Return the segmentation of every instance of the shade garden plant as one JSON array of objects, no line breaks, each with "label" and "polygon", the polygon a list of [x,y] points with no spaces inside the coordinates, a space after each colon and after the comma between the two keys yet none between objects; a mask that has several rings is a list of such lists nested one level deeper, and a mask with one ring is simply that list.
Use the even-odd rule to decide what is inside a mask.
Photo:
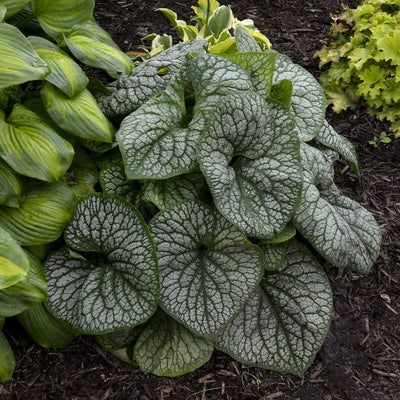
[{"label": "shade garden plant", "polygon": [[[96,138],[86,138],[76,146],[74,162],[60,179],[59,193],[72,193],[68,201],[46,203],[37,195],[36,182],[30,180],[25,200],[48,211],[61,203],[71,208],[62,221],[57,217],[32,221],[28,214],[3,207],[19,225],[13,231],[5,216],[0,222],[8,248],[2,252],[2,298],[9,300],[8,288],[13,289],[19,278],[8,280],[7,272],[20,270],[21,280],[40,274],[44,301],[35,307],[31,303],[17,318],[32,337],[44,346],[64,346],[78,334],[94,335],[101,346],[126,361],[138,365],[142,371],[164,376],[177,376],[194,370],[207,362],[215,347],[245,364],[302,375],[312,362],[328,331],[332,313],[332,295],[328,279],[319,262],[321,257],[333,265],[362,273],[368,272],[378,256],[381,238],[380,230],[371,214],[356,202],[343,195],[334,183],[334,162],[341,156],[359,177],[357,158],[351,143],[335,132],[325,119],[326,101],[321,87],[311,74],[282,54],[262,48],[246,27],[238,25],[229,35],[236,41],[231,51],[218,54],[210,53],[210,37],[186,40],[140,63],[105,88],[99,84],[90,88],[107,120],[116,132],[112,142],[100,145]],[[64,120],[50,110],[58,102],[44,94],[41,100],[54,124]],[[13,297],[25,302],[24,291],[16,290]],[[213,40],[224,33],[225,28],[213,32]],[[71,175],[79,186],[71,191]],[[31,229],[22,229],[29,221]]]}]

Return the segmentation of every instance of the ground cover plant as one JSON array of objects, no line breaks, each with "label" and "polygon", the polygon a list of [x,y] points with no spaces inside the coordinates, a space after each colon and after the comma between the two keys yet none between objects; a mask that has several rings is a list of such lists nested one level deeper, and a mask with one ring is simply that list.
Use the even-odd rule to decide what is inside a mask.
[{"label": "ground cover plant", "polygon": [[327,94],[328,102],[332,104],[334,112],[339,112],[348,108],[365,107],[368,113],[382,120],[390,121],[390,126],[396,137],[400,136],[400,92],[399,88],[400,76],[400,59],[398,49],[400,34],[398,23],[400,16],[400,2],[396,0],[384,0],[376,1],[366,0],[355,9],[347,7],[342,14],[336,16],[331,28],[331,41],[320,49],[316,54],[320,59],[320,67],[325,66],[329,67],[321,75],[321,83]]},{"label": "ground cover plant", "polygon": [[[140,356],[135,355],[135,358],[145,357],[147,356],[147,359],[143,359],[141,366],[143,369],[148,368],[154,368],[154,364],[160,365],[160,363],[154,363],[154,361],[160,352],[149,353],[149,349],[155,349],[159,343],[157,337],[156,332],[164,336],[168,333],[173,333],[180,332],[180,337],[182,337],[185,344],[193,345],[192,335],[183,329],[181,324],[177,324],[175,320],[168,318],[159,310],[154,316],[147,327],[142,327],[146,330],[143,332],[120,332],[119,338],[112,334],[100,337],[97,339],[105,346],[112,349],[112,351],[116,352],[121,356],[129,360],[132,359],[132,353],[140,354]],[[120,158],[116,157],[118,161],[114,164],[102,167],[103,171],[101,175],[101,181],[104,191],[111,191],[116,190],[119,195],[125,195],[139,207],[137,208],[142,208],[142,213],[148,222],[151,215],[155,211],[154,207],[149,207],[148,203],[151,198],[158,208],[165,208],[166,210],[170,208],[171,204],[167,205],[165,203],[166,200],[172,200],[172,205],[175,200],[173,199],[180,190],[175,190],[172,196],[165,196],[165,192],[169,190],[168,185],[170,178],[164,179],[160,182],[156,181],[148,182],[143,182],[143,178],[136,182],[132,181],[126,183],[124,176],[120,181],[122,185],[114,185],[125,171],[121,167]],[[94,257],[87,252],[88,248],[82,249],[83,244],[72,241],[71,237],[76,234],[79,229],[79,224],[77,223],[71,228],[72,233],[67,229],[66,237],[68,245],[75,249],[70,253],[80,266],[77,266],[76,272],[82,265],[83,259],[76,254],[79,252],[93,265],[97,265],[99,270],[95,273],[102,274],[102,273],[107,274],[110,272],[103,256],[98,255]],[[196,196],[200,187],[201,190],[201,196],[202,202],[200,206],[205,203],[209,203],[207,207],[203,208],[204,212],[212,206],[213,208],[212,202],[210,205],[210,194],[209,189],[204,188],[204,178],[197,171],[197,175],[190,178],[194,179],[186,179],[184,184],[178,180],[175,181],[173,186],[178,188],[187,188],[183,192],[187,192],[188,186],[193,195]],[[82,202],[82,206],[80,210],[80,217],[76,219],[78,221],[86,215],[85,221],[90,221],[93,219],[89,217],[91,212],[98,215],[111,214],[108,210],[113,209],[120,209],[121,203],[114,203],[110,197],[106,196],[108,201],[98,203],[93,199],[90,204]],[[210,351],[210,346],[208,346],[203,341],[203,345],[199,345],[200,341],[196,341],[198,345],[194,347],[197,349],[197,360],[207,359]],[[117,240],[120,236],[115,231],[116,237],[112,236],[110,241],[106,243],[101,243],[101,247],[105,247],[114,255],[123,254],[123,252],[112,250],[112,245],[118,245]],[[147,191],[146,195],[141,194],[138,196],[144,199],[148,199],[147,202],[146,207],[141,207],[141,204],[137,202],[137,196],[134,194],[144,190]],[[96,229],[88,228],[84,226],[84,232],[80,235],[87,240],[88,233],[96,235]],[[114,258],[110,261],[112,265],[117,265],[127,261],[125,258]],[[160,371],[154,371],[157,373],[168,367],[176,366],[180,359],[175,360],[169,365],[161,364],[161,368]],[[202,252],[210,251],[205,244],[201,243],[198,249]],[[124,215],[131,215],[133,210],[128,206],[124,211]],[[121,219],[121,213],[117,213],[118,215],[113,217],[110,215],[110,220],[117,220]],[[305,257],[305,261],[317,268],[312,259]],[[295,245],[289,253],[301,251]],[[191,201],[192,207],[199,206],[199,203]],[[293,228],[288,228],[289,233],[287,237],[290,237],[290,231],[293,235]],[[207,221],[212,221],[212,215],[208,215]],[[353,164],[354,168],[355,166],[354,160],[349,157],[347,157]],[[103,214],[102,210],[102,206],[104,206],[107,212]],[[169,222],[170,214],[164,214]],[[135,339],[139,334],[141,338],[135,342]],[[189,101],[189,108],[194,107],[190,104],[193,101]],[[160,71],[165,74],[165,67]],[[239,159],[237,156],[232,165]],[[163,329],[155,330],[162,325]],[[86,319],[79,316],[78,319],[84,320]],[[105,229],[103,233],[107,236],[107,232]],[[118,119],[116,113],[113,118]],[[107,209],[111,203],[113,206]],[[107,282],[107,279],[103,279],[103,282]],[[102,252],[108,256],[109,253]],[[88,271],[88,276],[90,273],[90,267]],[[140,220],[137,226],[141,225]],[[101,235],[96,238],[101,239]],[[148,357],[150,353],[153,357]],[[252,239],[253,243],[255,241],[253,237]],[[89,300],[89,297],[83,301]],[[160,219],[163,215],[161,212]],[[293,263],[289,266],[293,267]],[[172,353],[177,355],[180,353]],[[117,276],[115,281],[118,281]],[[184,104],[188,103],[186,100]],[[152,341],[151,344],[147,342]],[[121,349],[121,342],[123,346]],[[147,190],[149,186],[150,190]],[[89,295],[94,292],[89,293]],[[154,336],[156,340],[154,341]],[[107,276],[111,275],[103,275]]]}]

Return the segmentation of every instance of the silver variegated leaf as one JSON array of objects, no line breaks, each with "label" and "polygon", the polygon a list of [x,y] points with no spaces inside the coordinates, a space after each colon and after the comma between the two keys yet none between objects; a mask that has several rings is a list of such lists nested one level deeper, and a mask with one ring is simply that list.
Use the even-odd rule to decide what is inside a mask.
[{"label": "silver variegated leaf", "polygon": [[235,37],[237,49],[238,49],[240,53],[259,52],[261,51],[261,49],[257,42],[251,35],[247,30],[247,29],[241,26],[237,26],[235,30]]},{"label": "silver variegated leaf", "polygon": [[196,336],[185,327],[163,312],[159,310],[138,338],[133,352],[135,360],[143,373],[152,373],[159,376],[164,376],[173,377],[185,374],[191,372],[200,367],[210,359],[214,348],[212,343],[202,338]]},{"label": "silver variegated leaf", "polygon": [[160,281],[161,285],[160,304],[163,310],[187,327],[194,333],[206,338],[213,338],[242,307],[247,298],[254,290],[262,276],[263,264],[262,254],[258,248],[246,240],[242,233],[208,206],[198,201],[188,201],[162,211],[153,218],[150,227],[156,246],[160,269]]},{"label": "silver variegated leaf", "polygon": [[147,227],[138,211],[131,204],[116,196],[107,196],[93,195],[87,197],[78,203],[75,213],[65,232],[65,241],[74,250],[85,252],[84,256],[64,247],[50,255],[44,265],[49,291],[48,303],[51,310],[60,318],[68,322],[75,329],[81,332],[93,334],[102,334],[131,327],[145,322],[156,310],[159,293],[158,266],[154,246]]},{"label": "silver variegated leaf", "polygon": [[226,327],[221,333],[216,342],[216,347],[230,355],[235,359],[246,364],[272,370],[302,375],[309,366],[323,343],[330,324],[332,312],[332,295],[328,278],[316,260],[304,245],[292,241],[287,250],[286,259],[282,267],[275,271],[266,273],[258,288],[249,299],[242,310]]},{"label": "silver variegated leaf", "polygon": [[270,238],[283,230],[291,218],[297,206],[302,184],[302,178],[299,154],[299,141],[291,119],[285,107],[275,102],[266,101],[256,93],[244,93],[231,94],[215,111],[200,139],[197,152],[200,168],[208,183],[216,206],[223,216],[248,235],[261,238]]},{"label": "silver variegated leaf", "polygon": [[300,202],[293,219],[297,229],[327,261],[338,267],[348,268],[361,273],[367,273],[375,262],[379,254],[382,236],[379,227],[371,213],[356,202],[343,195],[333,182],[333,168],[331,164],[321,151],[303,143],[302,148],[302,161],[305,178]]}]

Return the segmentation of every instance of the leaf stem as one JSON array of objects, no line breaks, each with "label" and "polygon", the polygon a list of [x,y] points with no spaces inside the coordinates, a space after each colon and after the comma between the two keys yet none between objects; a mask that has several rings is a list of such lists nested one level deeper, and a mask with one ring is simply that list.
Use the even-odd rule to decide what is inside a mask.
[{"label": "leaf stem", "polygon": [[204,33],[207,38],[207,36],[208,25],[210,14],[211,4],[211,0],[207,0],[207,11],[205,24],[205,28]]}]

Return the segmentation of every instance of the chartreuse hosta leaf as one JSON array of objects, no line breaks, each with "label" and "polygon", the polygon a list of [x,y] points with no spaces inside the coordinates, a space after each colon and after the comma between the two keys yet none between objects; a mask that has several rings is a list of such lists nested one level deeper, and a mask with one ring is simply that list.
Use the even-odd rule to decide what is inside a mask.
[{"label": "chartreuse hosta leaf", "polygon": [[99,99],[99,104],[101,108],[107,116],[112,117],[118,116],[123,117],[136,110],[141,105],[154,96],[165,89],[172,77],[178,74],[189,53],[202,53],[209,42],[202,40],[194,40],[183,42],[175,46],[144,62],[134,69],[130,76],[123,75],[114,83],[115,92],[108,96],[105,96]]},{"label": "chartreuse hosta leaf", "polygon": [[144,191],[143,200],[149,201],[156,205],[161,210],[171,207],[186,200],[192,200],[199,199],[205,186],[205,181],[201,173],[192,173],[164,180],[146,182]]},{"label": "chartreuse hosta leaf", "polygon": [[74,155],[74,151],[72,145],[60,136],[36,114],[24,106],[16,103],[10,115],[5,120],[5,114],[0,111],[0,156],[19,174],[50,182],[58,181],[64,175],[71,164]]},{"label": "chartreuse hosta leaf", "polygon": [[5,205],[11,207],[18,207],[21,203],[22,199],[23,185],[21,180],[8,165],[4,161],[0,159],[0,205]]},{"label": "chartreuse hosta leaf", "polygon": [[2,61],[0,65],[0,88],[16,85],[29,81],[42,79],[48,74],[49,69],[45,62],[39,57],[32,47],[29,42],[19,29],[7,23],[0,23],[0,58]]},{"label": "chartreuse hosta leaf", "polygon": [[336,132],[329,124],[325,119],[323,126],[320,131],[316,137],[319,143],[320,143],[326,147],[333,150],[341,155],[343,159],[347,161],[359,179],[361,178],[358,163],[357,155],[355,150],[351,142]]},{"label": "chartreuse hosta leaf", "polygon": [[15,284],[20,281],[27,278],[30,267],[29,261],[25,253],[15,239],[7,232],[0,228],[0,290]]},{"label": "chartreuse hosta leaf", "polygon": [[6,18],[8,18],[12,16],[22,10],[31,0],[2,0],[2,4],[5,6],[7,11]]},{"label": "chartreuse hosta leaf", "polygon": [[317,135],[321,128],[325,117],[326,101],[324,93],[322,88],[318,82],[309,72],[299,65],[295,64],[287,56],[278,53],[275,63],[273,83],[278,84],[284,80],[291,80],[293,88],[290,107],[293,113],[299,136],[302,141],[309,141]]},{"label": "chartreuse hosta leaf", "polygon": [[31,6],[33,13],[39,21],[42,28],[50,37],[60,39],[64,32],[68,32],[74,25],[83,23],[87,21],[92,17],[95,4],[95,0],[59,0],[55,1],[51,0],[32,0]]},{"label": "chartreuse hosta leaf", "polygon": [[185,327],[160,310],[159,310],[151,320],[149,324],[140,335],[133,350],[134,359],[144,373],[152,373],[159,376],[167,376],[172,377],[182,375],[193,371],[201,366],[209,360],[212,354],[214,348],[212,343],[202,338],[196,336]]},{"label": "chartreuse hosta leaf", "polygon": [[161,285],[160,302],[162,309],[195,333],[206,338],[213,338],[216,334],[242,307],[246,300],[254,290],[262,276],[263,264],[262,254],[258,248],[245,239],[242,233],[210,207],[198,201],[188,201],[162,211],[151,221],[150,228],[156,246],[160,269],[160,281]]},{"label": "chartreuse hosta leaf", "polygon": [[60,181],[52,184],[37,182],[32,182],[26,185],[26,195],[24,200],[20,207],[14,208],[4,206],[0,206],[0,227],[7,231],[23,246],[39,245],[52,242],[59,237],[70,219],[75,206],[76,200],[74,193],[64,182]]},{"label": "chartreuse hosta leaf", "polygon": [[216,342],[216,347],[230,355],[235,359],[243,363],[277,371],[284,371],[301,376],[311,363],[322,344],[326,335],[330,324],[332,311],[332,295],[328,278],[316,260],[305,246],[293,240],[287,248],[286,259],[282,267],[274,271],[266,273],[258,288],[250,297],[241,312],[226,327],[221,333]]},{"label": "chartreuse hosta leaf", "polygon": [[83,91],[88,83],[88,79],[83,71],[77,63],[73,59],[57,46],[51,42],[41,37],[30,36],[28,39],[38,55],[42,58],[50,69],[50,73],[45,78],[46,81],[50,82],[64,92],[67,96],[71,98]]},{"label": "chartreuse hosta leaf", "polygon": [[92,195],[79,202],[74,215],[65,232],[65,242],[75,250],[87,253],[81,255],[64,246],[49,256],[44,265],[49,291],[48,304],[56,316],[66,321],[75,329],[83,333],[100,334],[128,328],[145,322],[156,310],[159,293],[158,266],[154,246],[147,227],[138,211],[130,204],[120,197]]},{"label": "chartreuse hosta leaf", "polygon": [[3,326],[4,322],[4,318],[0,318],[0,383],[6,382],[6,381],[10,380],[13,374],[15,366],[15,360],[13,352],[11,348],[7,339],[2,331]]},{"label": "chartreuse hosta leaf", "polygon": [[198,144],[198,161],[209,186],[217,209],[230,221],[248,235],[263,238],[270,238],[283,230],[291,218],[297,205],[302,185],[302,179],[299,155],[299,141],[291,119],[287,109],[276,102],[266,101],[256,93],[237,93],[225,98],[223,103],[215,111]]},{"label": "chartreuse hosta leaf", "polygon": [[64,39],[71,53],[80,61],[88,65],[106,70],[112,75],[122,72],[128,75],[132,72],[133,64],[132,60],[124,53],[117,46],[109,34],[100,27],[94,21],[89,21],[81,25],[74,25],[70,31],[64,35]]},{"label": "chartreuse hosta leaf", "polygon": [[379,255],[381,236],[380,229],[371,213],[354,201],[342,195],[333,182],[333,168],[322,152],[303,143],[301,152],[304,175],[304,183],[300,202],[293,219],[296,227],[299,231],[326,260],[338,267],[349,268],[361,273],[367,273]]},{"label": "chartreuse hosta leaf", "polygon": [[56,123],[63,129],[68,132],[81,138],[111,143],[114,130],[112,125],[103,114],[91,93],[86,89],[70,99],[54,86],[48,82],[44,82],[41,90],[42,100],[47,112]]},{"label": "chartreuse hosta leaf", "polygon": [[15,284],[4,289],[0,290],[0,316],[5,317],[14,316],[36,305],[44,300],[47,295],[47,288],[42,266],[38,259],[29,252],[25,252],[30,267],[28,276]]},{"label": "chartreuse hosta leaf", "polygon": [[7,8],[4,3],[0,3],[0,22],[1,24],[4,20],[6,16],[7,10]]}]

